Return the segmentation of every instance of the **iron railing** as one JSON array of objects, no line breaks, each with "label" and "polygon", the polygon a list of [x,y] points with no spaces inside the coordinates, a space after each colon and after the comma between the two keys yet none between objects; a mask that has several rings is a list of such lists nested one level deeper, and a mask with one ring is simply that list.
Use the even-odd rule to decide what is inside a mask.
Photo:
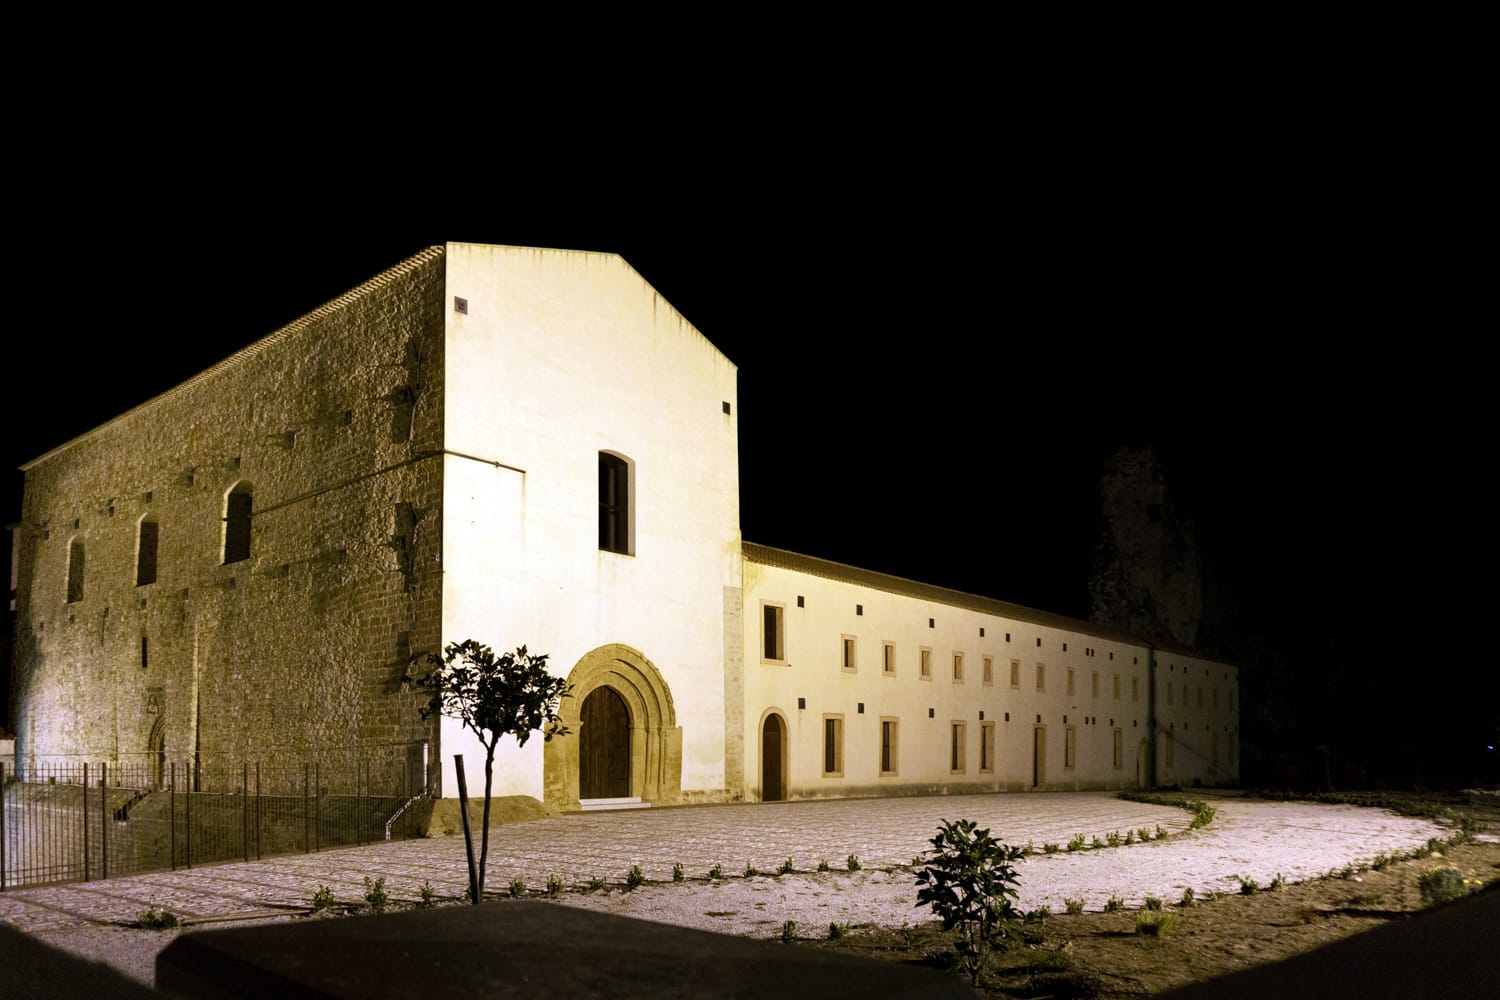
[{"label": "iron railing", "polygon": [[173,762],[158,754],[134,761],[25,763],[11,770],[0,763],[0,889],[75,881],[362,844],[419,835],[417,814],[409,805],[427,793],[425,743],[335,752],[304,761],[190,758]]}]

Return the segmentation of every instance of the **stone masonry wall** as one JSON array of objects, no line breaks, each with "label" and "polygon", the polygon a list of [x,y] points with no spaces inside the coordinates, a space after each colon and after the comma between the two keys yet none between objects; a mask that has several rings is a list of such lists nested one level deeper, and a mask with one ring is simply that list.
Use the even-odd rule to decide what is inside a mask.
[{"label": "stone masonry wall", "polygon": [[[34,462],[26,471],[17,636],[16,718],[22,762],[66,755],[121,761],[183,761],[194,752],[234,768],[240,760],[292,762],[347,747],[415,757],[433,729],[416,711],[422,699],[400,685],[409,653],[437,648],[440,634],[444,258],[440,247],[412,258],[182,385]],[[250,559],[223,565],[226,496],[239,483],[254,488]],[[156,582],[136,586],[139,523],[148,515],[158,521],[159,545]],[[68,601],[70,547],[75,538],[84,545],[83,594]]]}]

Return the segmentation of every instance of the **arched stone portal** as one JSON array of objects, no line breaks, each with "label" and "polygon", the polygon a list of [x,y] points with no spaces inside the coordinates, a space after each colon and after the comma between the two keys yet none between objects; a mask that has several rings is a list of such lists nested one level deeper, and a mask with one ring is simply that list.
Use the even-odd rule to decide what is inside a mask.
[{"label": "arched stone portal", "polygon": [[607,644],[582,656],[568,676],[572,696],[563,700],[558,713],[571,735],[555,737],[544,746],[544,792],[546,804],[564,811],[579,810],[585,703],[590,703],[591,725],[601,726],[594,713],[606,701],[590,702],[593,694],[605,687],[622,702],[628,719],[628,794],[656,804],[672,804],[681,800],[682,730],[677,726],[671,693],[657,668],[637,650],[623,644]]}]

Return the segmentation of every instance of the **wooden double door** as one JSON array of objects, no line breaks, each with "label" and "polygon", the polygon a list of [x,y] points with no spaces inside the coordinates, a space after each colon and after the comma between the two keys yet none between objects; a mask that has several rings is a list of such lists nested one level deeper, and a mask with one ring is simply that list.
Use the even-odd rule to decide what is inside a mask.
[{"label": "wooden double door", "polygon": [[609,686],[600,686],[585,698],[580,711],[579,795],[581,799],[630,797],[630,715],[624,699]]}]

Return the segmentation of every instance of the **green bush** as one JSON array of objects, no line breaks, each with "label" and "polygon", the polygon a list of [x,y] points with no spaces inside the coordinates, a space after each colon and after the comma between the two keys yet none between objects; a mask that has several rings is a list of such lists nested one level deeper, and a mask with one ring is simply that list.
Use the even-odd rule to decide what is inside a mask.
[{"label": "green bush", "polygon": [[418,908],[431,908],[435,903],[437,895],[429,881],[425,881],[419,892]]},{"label": "green bush", "polygon": [[1069,852],[1075,852],[1084,849],[1088,843],[1084,834],[1079,833],[1073,836],[1067,844],[1066,849]]},{"label": "green bush", "polygon": [[758,870],[754,867],[752,863],[747,862],[746,866],[743,873],[744,877],[749,878],[755,877],[759,874]]},{"label": "green bush", "polygon": [[1424,872],[1418,879],[1418,887],[1423,900],[1428,906],[1449,902],[1465,895],[1478,885],[1477,881],[1466,880],[1455,866],[1447,865]]},{"label": "green bush", "polygon": [[547,877],[546,888],[547,894],[552,897],[558,896],[561,892],[563,888],[563,881],[560,875],[556,873],[552,873]]},{"label": "green bush", "polygon": [[1121,836],[1117,831],[1113,831],[1107,835],[1107,842],[1110,847],[1116,847],[1121,845]]},{"label": "green bush", "polygon": [[326,885],[322,885],[313,895],[312,900],[312,906],[315,913],[333,907],[335,903],[334,895],[330,887]]},{"label": "green bush", "polygon": [[781,932],[781,940],[784,942],[791,942],[796,940],[797,936],[797,926],[795,922],[789,920],[784,923]]},{"label": "green bush", "polygon": [[588,883],[588,890],[593,891],[605,890],[606,886],[605,879],[597,875],[591,877]]},{"label": "green bush", "polygon": [[1285,880],[1282,874],[1278,873],[1276,877],[1269,883],[1268,888],[1269,891],[1278,891],[1285,886]]},{"label": "green bush", "polygon": [[1043,922],[1051,917],[1052,913],[1049,905],[1043,905],[1026,912],[1023,918],[1025,922],[1032,923],[1038,923]]},{"label": "green bush", "polygon": [[383,876],[372,880],[367,875],[363,881],[365,890],[364,899],[374,913],[382,913],[388,901],[385,889],[385,880]]},{"label": "green bush", "polygon": [[1192,887],[1188,887],[1183,890],[1179,905],[1183,907],[1190,907],[1194,904],[1195,898],[1195,894]]},{"label": "green bush", "polygon": [[716,864],[711,867],[708,873],[708,878],[711,880],[719,880],[723,878],[722,865]]},{"label": "green bush", "polygon": [[960,965],[975,984],[991,950],[1004,947],[1019,939],[1021,916],[1015,907],[1019,877],[1013,864],[1023,852],[993,839],[987,829],[978,829],[972,820],[941,821],[925,865],[916,874],[918,904],[930,907],[948,931],[956,931],[956,948]]},{"label": "green bush", "polygon": [[508,887],[509,895],[513,898],[519,898],[526,894],[527,888],[524,880],[517,878],[511,881]]},{"label": "green bush", "polygon": [[1138,912],[1136,922],[1137,933],[1148,936],[1158,937],[1165,936],[1175,930],[1179,917],[1174,913],[1157,910],[1143,910]]},{"label": "green bush", "polygon": [[673,883],[679,883],[684,881],[685,877],[684,866],[680,863],[674,863],[672,874]]},{"label": "green bush", "polygon": [[1044,853],[1049,854],[1053,854],[1058,853],[1061,849],[1060,845],[1056,843],[1045,843],[1043,847]]},{"label": "green bush", "polygon": [[1129,846],[1135,843],[1136,838],[1136,834],[1134,830],[1130,830],[1128,829],[1125,834],[1123,842],[1124,845]]},{"label": "green bush", "polygon": [[830,870],[830,866],[825,859],[819,861],[817,868],[817,872],[826,872]]},{"label": "green bush", "polygon": [[828,940],[837,940],[846,937],[849,932],[848,925],[835,922],[831,922],[829,926]]},{"label": "green bush", "polygon": [[1240,891],[1242,895],[1253,895],[1259,888],[1258,883],[1253,879],[1244,877],[1236,876],[1240,884]]},{"label": "green bush", "polygon": [[1142,842],[1149,842],[1152,838],[1152,833],[1150,829],[1142,826],[1137,832],[1138,839]]},{"label": "green bush", "polygon": [[1071,899],[1065,898],[1064,902],[1066,914],[1075,916],[1084,913],[1084,901],[1081,899]]},{"label": "green bush", "polygon": [[846,859],[846,863],[847,869],[851,872],[856,872],[860,870],[862,866],[859,858],[855,854],[850,854]]},{"label": "green bush", "polygon": [[1144,900],[1143,907],[1145,910],[1158,911],[1162,909],[1162,900],[1156,896],[1147,895]]},{"label": "green bush", "polygon": [[778,874],[781,875],[793,873],[794,869],[792,857],[788,857],[778,868]]},{"label": "green bush", "polygon": [[641,869],[639,865],[633,865],[626,874],[625,882],[627,889],[633,889],[639,887],[645,880]]},{"label": "green bush", "polygon": [[160,909],[154,904],[143,911],[136,922],[139,927],[147,929],[166,929],[178,927],[180,922],[176,915],[165,909]]},{"label": "green bush", "polygon": [[1124,899],[1117,895],[1113,895],[1105,902],[1104,909],[1105,912],[1116,912],[1124,909]]}]

